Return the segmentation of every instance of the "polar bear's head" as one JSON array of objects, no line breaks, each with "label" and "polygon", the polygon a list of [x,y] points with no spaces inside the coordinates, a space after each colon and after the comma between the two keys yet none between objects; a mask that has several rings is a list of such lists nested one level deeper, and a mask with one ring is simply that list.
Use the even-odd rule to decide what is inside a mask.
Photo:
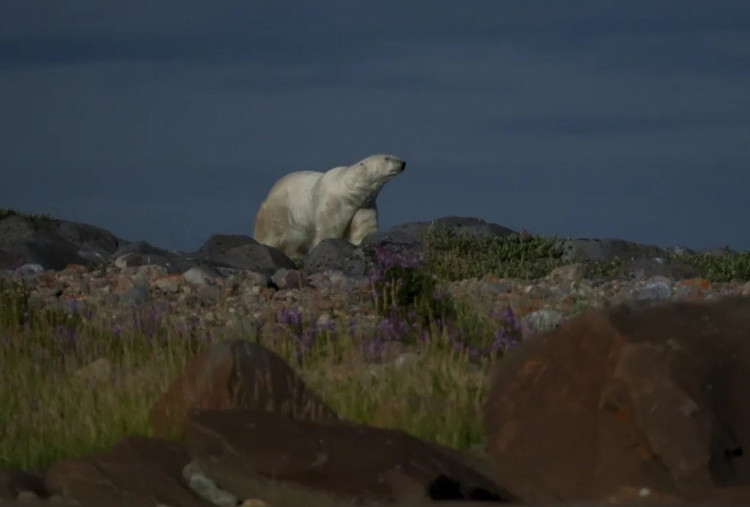
[{"label": "polar bear's head", "polygon": [[[350,166],[332,169],[336,172],[336,193],[346,196],[347,200],[357,206],[371,206],[385,183],[404,170],[406,163],[397,157],[384,154],[370,156]],[[330,190],[335,186],[331,186]]]},{"label": "polar bear's head", "polygon": [[392,155],[384,154],[376,154],[368,157],[360,161],[356,164],[363,173],[367,174],[367,181],[377,182],[380,186],[404,170],[406,162]]}]

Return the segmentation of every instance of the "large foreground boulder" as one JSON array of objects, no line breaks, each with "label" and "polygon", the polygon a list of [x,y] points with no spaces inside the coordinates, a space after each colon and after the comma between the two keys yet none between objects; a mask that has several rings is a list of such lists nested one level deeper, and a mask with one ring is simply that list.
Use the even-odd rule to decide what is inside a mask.
[{"label": "large foreground boulder", "polygon": [[320,419],[337,419],[336,413],[324,403],[305,384],[287,363],[270,350],[258,344],[241,340],[213,343],[190,361],[182,373],[173,383],[168,390],[153,406],[149,415],[155,435],[160,436],[179,435],[184,429],[188,413],[192,409],[231,409],[254,408],[272,411],[288,417]]},{"label": "large foreground boulder", "polygon": [[729,298],[709,304],[675,303],[652,306],[619,306],[607,311],[590,311],[563,324],[556,330],[527,341],[504,357],[494,370],[485,412],[489,449],[504,485],[528,501],[573,501],[606,498],[624,487],[688,499],[715,499],[718,488],[730,487],[750,504],[750,466],[748,455],[750,444],[750,298]]},{"label": "large foreground boulder", "polygon": [[261,478],[330,494],[342,500],[388,502],[410,500],[418,502],[433,500],[483,500],[501,502],[514,501],[515,497],[461,461],[453,450],[417,439],[402,431],[369,427],[349,422],[345,424],[292,419],[278,414],[256,410],[230,410],[192,411],[187,436],[194,467],[238,498],[251,497],[257,493],[257,479]]}]

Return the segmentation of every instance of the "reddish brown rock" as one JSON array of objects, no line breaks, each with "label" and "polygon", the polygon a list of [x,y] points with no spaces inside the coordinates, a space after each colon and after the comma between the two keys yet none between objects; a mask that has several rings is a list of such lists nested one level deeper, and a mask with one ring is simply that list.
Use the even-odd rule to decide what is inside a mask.
[{"label": "reddish brown rock", "polygon": [[239,498],[253,497],[257,492],[254,478],[270,479],[334,495],[340,499],[355,501],[396,501],[405,499],[423,502],[432,499],[462,499],[506,501],[517,499],[458,458],[456,451],[417,439],[402,431],[369,427],[351,423],[321,422],[298,420],[259,410],[210,411],[192,412],[187,435],[190,452],[201,472]]},{"label": "reddish brown rock", "polygon": [[182,469],[189,460],[183,445],[151,438],[130,436],[123,439],[109,451],[85,457],[58,462],[46,472],[45,484],[48,491],[77,501],[85,505],[156,506],[160,504],[187,507],[207,507],[212,506],[188,488],[181,476]]},{"label": "reddish brown rock", "polygon": [[556,330],[523,343],[500,361],[494,371],[485,411],[488,444],[498,475],[511,490],[530,501],[581,500],[604,498],[623,488],[647,489],[655,494],[685,498],[707,497],[716,487],[750,485],[750,468],[747,455],[750,448],[750,298],[728,298],[712,304],[675,303],[644,307],[619,306],[607,311],[591,311],[569,321]]},{"label": "reddish brown rock", "polygon": [[336,419],[338,415],[310,390],[288,364],[271,351],[261,345],[246,341],[239,340],[213,344],[198,355],[188,364],[180,377],[174,381],[170,388],[153,406],[149,415],[156,437],[182,433],[189,409],[214,409],[257,408],[276,412],[290,417],[318,419]]}]

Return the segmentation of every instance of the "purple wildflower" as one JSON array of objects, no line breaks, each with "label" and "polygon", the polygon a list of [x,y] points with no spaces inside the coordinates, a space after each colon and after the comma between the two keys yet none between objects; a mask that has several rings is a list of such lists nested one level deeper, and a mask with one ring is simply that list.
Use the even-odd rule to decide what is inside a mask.
[{"label": "purple wildflower", "polygon": [[521,323],[510,306],[506,306],[501,312],[494,312],[489,315],[497,320],[498,326],[493,337],[492,349],[498,351],[504,351],[513,347],[518,344],[523,335],[523,328]]},{"label": "purple wildflower", "polygon": [[277,316],[276,322],[282,324],[296,326],[300,326],[302,321],[302,315],[299,310],[286,308],[282,308]]}]

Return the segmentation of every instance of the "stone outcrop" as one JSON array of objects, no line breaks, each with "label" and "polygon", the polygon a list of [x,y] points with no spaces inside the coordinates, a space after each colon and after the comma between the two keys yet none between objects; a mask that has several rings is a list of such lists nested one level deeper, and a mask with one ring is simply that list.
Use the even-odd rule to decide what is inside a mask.
[{"label": "stone outcrop", "polygon": [[255,408],[280,414],[287,417],[319,419],[338,419],[337,414],[309,389],[289,365],[270,350],[258,344],[240,340],[219,343],[207,348],[193,359],[165,393],[153,406],[149,414],[155,436],[166,436],[180,434],[184,431],[188,413],[191,409],[222,409],[229,410]]},{"label": "stone outcrop", "polygon": [[747,454],[750,444],[750,307],[750,298],[736,297],[705,304],[685,303],[620,305],[608,311],[589,311],[567,322],[555,330],[527,341],[503,358],[494,371],[485,413],[489,448],[499,476],[507,487],[529,501],[579,501],[603,498],[626,486],[665,495],[693,499],[710,498],[716,488],[750,486],[750,465]]},{"label": "stone outcrop", "polygon": [[[243,271],[252,271],[271,278],[279,269],[296,270],[298,266],[279,250],[259,243],[247,235],[215,234],[194,252],[186,252],[162,249],[141,241],[126,241],[103,229],[84,224],[45,217],[35,217],[11,213],[0,220],[0,270],[16,270],[24,266],[33,271],[60,270],[71,264],[97,266],[113,264],[120,268],[156,265],[163,267],[170,274],[182,274],[195,267],[217,270],[223,277]],[[399,255],[415,257],[422,253],[424,237],[431,228],[480,237],[502,237],[515,233],[511,229],[476,218],[449,216],[431,221],[404,223],[368,236],[356,247],[343,240],[325,240],[305,256],[300,276],[310,277],[318,273],[335,271],[352,277],[367,276],[376,265],[378,251],[384,248]],[[621,276],[632,279],[643,279],[655,276],[665,276],[678,280],[700,276],[699,270],[669,257],[669,253],[698,253],[687,249],[668,249],[617,239],[560,239],[559,246],[563,262],[578,262],[587,263],[617,259],[625,261]],[[705,252],[711,255],[725,255],[733,253],[726,249],[713,249]]]},{"label": "stone outcrop", "polygon": [[295,269],[295,264],[284,253],[275,248],[260,244],[249,236],[239,235],[213,235],[194,253],[189,255],[201,262],[215,267],[255,271],[269,276],[279,269]]},{"label": "stone outcrop", "polygon": [[327,271],[338,271],[350,276],[362,276],[366,275],[371,266],[371,262],[366,259],[361,249],[356,247],[344,239],[328,239],[323,241],[304,256],[303,261],[303,266],[304,272],[309,274]]},{"label": "stone outcrop", "polygon": [[25,265],[39,265],[46,269],[62,269],[68,264],[81,264],[108,261],[113,253],[126,243],[106,230],[85,224],[45,217],[27,217],[16,214],[11,214],[0,220],[0,269],[13,269]]}]

